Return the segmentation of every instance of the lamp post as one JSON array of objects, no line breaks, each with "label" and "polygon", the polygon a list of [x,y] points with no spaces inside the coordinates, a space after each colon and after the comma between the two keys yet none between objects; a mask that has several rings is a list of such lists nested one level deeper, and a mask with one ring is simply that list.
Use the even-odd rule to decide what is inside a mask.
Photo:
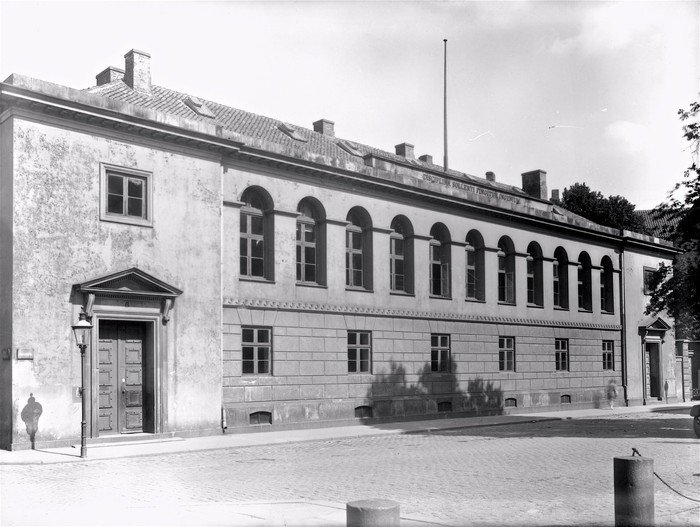
[{"label": "lamp post", "polygon": [[86,385],[85,380],[85,352],[90,340],[90,336],[93,326],[87,319],[87,315],[83,309],[81,309],[78,322],[72,326],[77,346],[79,347],[81,355],[81,398],[82,410],[81,433],[81,458],[87,458],[86,436],[87,416]]}]

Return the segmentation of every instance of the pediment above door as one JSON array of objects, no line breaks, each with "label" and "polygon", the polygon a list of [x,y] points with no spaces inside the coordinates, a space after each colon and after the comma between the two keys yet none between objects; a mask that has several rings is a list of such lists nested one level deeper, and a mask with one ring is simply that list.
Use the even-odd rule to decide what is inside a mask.
[{"label": "pediment above door", "polygon": [[94,279],[77,285],[79,292],[98,295],[111,295],[158,298],[175,298],[182,294],[181,290],[146,273],[135,267],[123,271]]}]

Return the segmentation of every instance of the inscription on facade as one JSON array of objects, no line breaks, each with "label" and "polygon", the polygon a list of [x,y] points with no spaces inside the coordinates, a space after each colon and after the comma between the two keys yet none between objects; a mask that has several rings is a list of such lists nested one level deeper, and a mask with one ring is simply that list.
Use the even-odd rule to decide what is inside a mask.
[{"label": "inscription on facade", "polygon": [[423,180],[430,183],[443,185],[465,191],[466,192],[486,196],[492,198],[519,204],[520,200],[519,198],[492,190],[482,188],[462,182],[433,175],[424,173],[422,176]]}]

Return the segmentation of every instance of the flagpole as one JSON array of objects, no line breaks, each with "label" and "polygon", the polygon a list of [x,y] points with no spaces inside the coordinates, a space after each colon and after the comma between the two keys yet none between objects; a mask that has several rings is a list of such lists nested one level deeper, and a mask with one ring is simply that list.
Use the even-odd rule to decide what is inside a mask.
[{"label": "flagpole", "polygon": [[447,126],[447,39],[443,39],[444,45],[444,163],[443,161],[444,170],[447,171],[448,169],[448,149]]}]

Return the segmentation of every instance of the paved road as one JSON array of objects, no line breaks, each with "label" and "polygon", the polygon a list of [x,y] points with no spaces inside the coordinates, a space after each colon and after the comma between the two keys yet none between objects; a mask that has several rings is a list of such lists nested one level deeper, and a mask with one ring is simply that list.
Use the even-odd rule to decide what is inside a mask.
[{"label": "paved road", "polygon": [[[612,457],[631,454],[632,446],[654,461],[655,471],[677,490],[700,499],[700,443],[693,434],[686,409],[674,413],[612,414],[597,418],[544,422],[403,435],[392,435],[161,455],[49,465],[6,465],[0,467],[1,525],[242,525],[343,525],[345,502],[372,496],[395,500],[401,503],[402,525],[541,525],[564,524],[611,525],[613,521]],[[659,525],[700,525],[700,506],[673,493],[656,480],[656,518]]]}]

